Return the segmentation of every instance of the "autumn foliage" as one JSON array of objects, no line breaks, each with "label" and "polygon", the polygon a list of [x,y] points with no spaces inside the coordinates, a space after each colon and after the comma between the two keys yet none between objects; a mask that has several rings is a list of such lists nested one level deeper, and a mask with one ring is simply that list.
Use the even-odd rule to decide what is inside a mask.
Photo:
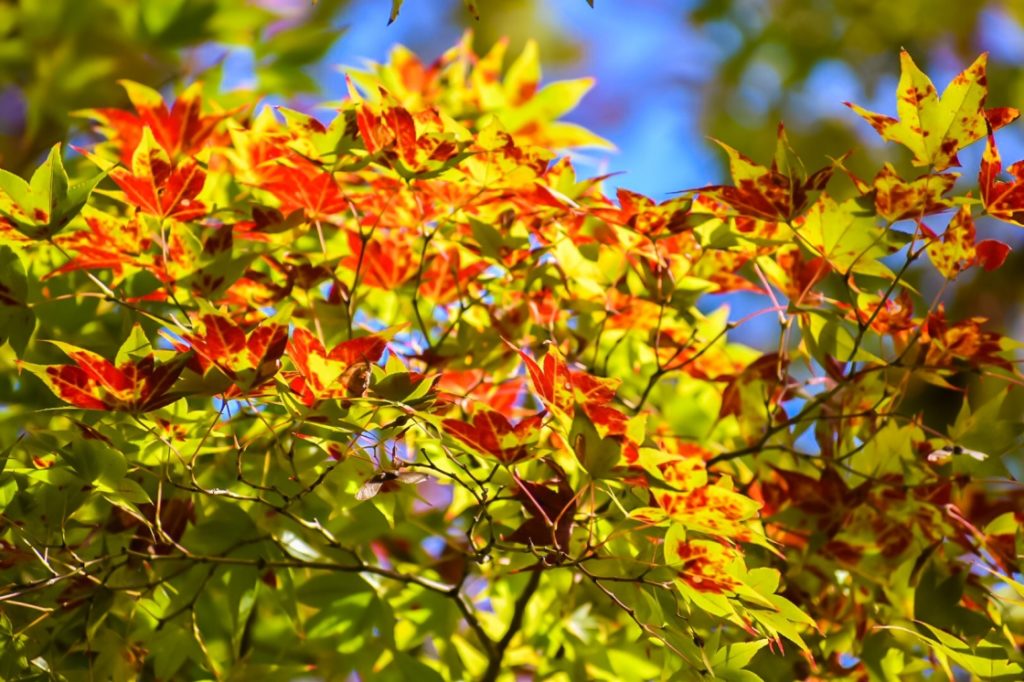
[{"label": "autumn foliage", "polygon": [[[1022,678],[1021,564],[1020,345],[976,317],[950,318],[942,298],[959,277],[984,277],[1007,259],[1009,233],[1024,223],[1024,161],[1003,175],[994,132],[1018,116],[1009,108],[986,109],[985,56],[957,76],[942,95],[904,52],[895,118],[852,107],[886,139],[907,147],[923,174],[906,179],[889,163],[867,181],[847,171],[842,156],[808,173],[779,126],[777,154],[766,167],[724,144],[733,180],[659,201],[628,191],[606,196],[601,178],[578,178],[563,150],[608,143],[562,118],[592,86],[588,79],[541,85],[535,45],[504,66],[504,43],[477,57],[467,39],[430,64],[397,47],[388,63],[350,74],[347,96],[326,121],[284,108],[224,110],[189,87],[171,104],[142,84],[124,83],[135,110],[86,111],[99,136],[79,149],[94,169],[73,183],[58,145],[30,180],[0,172],[0,362],[4,407],[0,491],[0,673],[7,680],[32,670],[62,679],[570,679],[647,680],[931,679],[943,671],[988,679]],[[962,149],[978,141],[986,146],[977,180],[951,172]],[[739,344],[736,333],[768,323],[761,344]]]}]

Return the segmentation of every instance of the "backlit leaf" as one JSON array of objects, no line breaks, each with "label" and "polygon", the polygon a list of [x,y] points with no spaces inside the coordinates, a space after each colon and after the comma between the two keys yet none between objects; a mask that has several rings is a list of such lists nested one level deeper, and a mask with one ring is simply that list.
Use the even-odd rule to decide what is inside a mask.
[{"label": "backlit leaf", "polygon": [[987,54],[983,54],[970,66],[954,78],[940,97],[933,83],[916,65],[908,53],[904,50],[901,54],[901,76],[898,87],[897,104],[898,119],[870,112],[850,102],[846,104],[870,123],[883,138],[904,145],[914,153],[914,165],[919,166],[932,166],[937,172],[960,165],[957,152],[985,135],[987,124],[996,129],[1015,120],[1020,113],[1013,108],[984,109],[988,91],[986,74]]}]

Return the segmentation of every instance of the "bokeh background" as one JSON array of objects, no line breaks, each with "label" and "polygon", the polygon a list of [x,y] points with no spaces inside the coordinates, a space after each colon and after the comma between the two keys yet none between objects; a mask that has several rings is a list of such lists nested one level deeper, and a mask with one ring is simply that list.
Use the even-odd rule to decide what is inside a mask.
[{"label": "bokeh background", "polygon": [[[469,15],[461,0],[406,0],[397,21],[388,26],[389,0],[11,0],[0,4],[0,165],[17,172],[27,173],[51,144],[84,129],[72,112],[85,107],[127,105],[117,78],[131,78],[172,92],[195,79],[239,102],[283,103],[316,113],[315,103],[344,95],[341,65],[360,66],[365,60],[384,61],[392,44],[403,43],[427,59],[433,59],[471,27],[479,53],[505,35],[514,55],[530,37],[539,41],[546,79],[595,75],[598,85],[570,117],[615,143],[617,152],[578,150],[573,157],[586,175],[617,173],[606,181],[609,192],[621,185],[663,199],[673,192],[727,179],[723,155],[708,138],[719,138],[762,162],[771,158],[777,121],[784,120],[795,147],[813,169],[850,149],[857,149],[847,166],[869,179],[883,150],[880,137],[841,103],[849,99],[879,112],[894,113],[899,49],[905,46],[940,88],[981,51],[989,51],[990,104],[1024,107],[1024,2],[986,0],[597,0],[593,9],[583,0],[481,0],[479,21]],[[1019,309],[1024,293],[1015,278],[1024,266],[1024,243],[1011,227],[980,222],[981,235],[1013,243],[1016,251],[1002,271],[954,288],[949,307],[985,315],[1020,339],[1024,336]],[[1000,133],[1000,148],[1007,162],[1024,157],[1024,124],[1017,123]],[[906,151],[892,146],[884,151],[905,176],[914,176]],[[967,169],[976,168],[981,144],[960,155]],[[741,334],[755,339],[760,330],[753,325]],[[730,302],[742,309],[743,296]]]}]

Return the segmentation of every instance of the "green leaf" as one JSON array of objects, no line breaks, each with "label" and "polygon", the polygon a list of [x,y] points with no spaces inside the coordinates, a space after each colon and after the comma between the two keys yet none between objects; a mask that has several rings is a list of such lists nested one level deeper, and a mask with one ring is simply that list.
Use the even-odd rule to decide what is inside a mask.
[{"label": "green leaf", "polygon": [[741,670],[747,666],[757,652],[767,645],[769,640],[764,639],[751,642],[743,642],[730,644],[719,649],[711,656],[709,661],[716,676],[721,677],[727,677],[726,673]]},{"label": "green leaf", "polygon": [[49,239],[60,231],[81,211],[94,188],[107,173],[102,172],[85,181],[71,185],[62,161],[60,144],[56,144],[51,150],[45,162],[35,170],[29,183],[8,171],[0,170],[0,189],[7,195],[0,202],[0,215],[6,218],[23,234],[32,239],[39,240]]},{"label": "green leaf", "polygon": [[35,170],[30,181],[30,189],[45,210],[52,216],[58,202],[68,195],[69,180],[61,158],[60,145],[56,144],[51,149],[45,162]]},{"label": "green leaf", "polygon": [[299,602],[307,605],[323,607],[328,604],[346,599],[354,594],[373,591],[371,585],[356,572],[348,573],[337,572],[335,573],[317,575],[303,582],[296,590],[296,596]]},{"label": "green leaf", "polygon": [[62,199],[55,204],[54,213],[59,216],[63,226],[80,213],[86,204],[91,193],[102,179],[106,177],[108,171],[101,172],[85,180],[70,185]]},{"label": "green leaf", "polygon": [[123,455],[99,440],[87,439],[79,439],[60,451],[61,457],[72,469],[78,476],[88,483],[95,483],[109,489],[115,489],[124,477],[127,471],[127,464]]},{"label": "green leaf", "polygon": [[888,629],[902,631],[912,635],[927,643],[938,653],[950,659],[957,665],[972,674],[985,679],[1020,680],[1024,672],[1020,664],[1009,660],[1009,654],[1004,648],[984,641],[975,647],[940,629],[926,623],[922,625],[932,633],[933,639],[911,629],[898,626],[889,626]]},{"label": "green leaf", "polygon": [[35,208],[32,190],[27,182],[20,177],[6,170],[0,169],[0,190],[6,195],[4,204],[0,204],[0,212],[11,220],[16,221],[14,214],[27,217],[31,209]]},{"label": "green leaf", "polygon": [[395,664],[403,679],[427,682],[443,682],[444,678],[433,668],[406,653],[402,652],[395,655]]},{"label": "green leaf", "polygon": [[21,441],[24,437],[24,435],[19,435],[15,441],[1,451],[0,452],[0,475],[4,472],[9,458],[14,449]]},{"label": "green leaf", "polygon": [[0,483],[0,512],[2,512],[14,498],[18,491],[18,485],[17,481],[13,476],[9,476]]},{"label": "green leaf", "polygon": [[21,358],[35,327],[36,317],[33,310],[27,306],[28,284],[25,268],[17,253],[5,244],[0,249],[0,344],[9,341],[17,356]]},{"label": "green leaf", "polygon": [[578,459],[582,465],[594,479],[606,478],[621,457],[621,444],[612,437],[602,438],[593,423],[582,408],[576,408],[570,433],[570,441]]},{"label": "green leaf", "polygon": [[839,203],[823,192],[816,203],[809,209],[802,222],[796,223],[793,228],[801,242],[815,254],[826,259],[830,265],[843,275],[855,273],[892,279],[893,272],[879,259],[892,253],[896,250],[890,242],[896,236],[878,223],[872,211],[866,210],[854,198]]},{"label": "green leaf", "polygon": [[16,252],[7,245],[0,245],[0,305],[24,305],[27,299],[28,287],[26,272],[24,266]]}]

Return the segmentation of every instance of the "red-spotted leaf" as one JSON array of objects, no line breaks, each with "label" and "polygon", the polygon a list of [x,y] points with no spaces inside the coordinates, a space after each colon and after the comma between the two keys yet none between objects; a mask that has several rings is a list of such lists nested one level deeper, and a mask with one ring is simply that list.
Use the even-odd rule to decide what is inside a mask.
[{"label": "red-spotted leaf", "polygon": [[979,184],[983,201],[988,214],[1001,220],[1024,226],[1024,161],[1019,161],[1011,165],[1007,170],[1012,177],[1009,181],[1000,180],[999,176],[1002,171],[1002,163],[993,135],[990,131],[979,171]]},{"label": "red-spotted leaf", "polygon": [[61,348],[76,364],[43,366],[24,363],[24,367],[44,381],[57,397],[71,404],[85,409],[136,412],[147,412],[167,405],[181,396],[169,392],[191,357],[190,353],[176,355],[168,362],[158,364],[153,355],[115,365],[98,354],[65,343],[51,342]]},{"label": "red-spotted leaf", "polygon": [[987,90],[986,66],[988,54],[981,54],[974,63],[953,79],[940,98],[933,83],[916,65],[906,51],[901,51],[901,74],[897,95],[897,118],[871,112],[851,103],[845,103],[867,121],[884,139],[904,145],[914,153],[914,166],[931,166],[937,171],[960,165],[956,153],[986,134],[986,120],[995,130],[1016,119],[1020,113],[1014,108],[985,109]]},{"label": "red-spotted leaf", "polygon": [[955,279],[959,273],[976,264],[980,264],[987,270],[994,270],[1003,263],[1010,250],[1009,245],[993,240],[986,240],[976,244],[975,238],[976,228],[969,207],[963,206],[953,217],[940,239],[932,231],[922,224],[922,230],[931,240],[926,247],[930,260],[947,279]]},{"label": "red-spotted leaf", "polygon": [[247,334],[242,328],[224,316],[216,314],[205,314],[200,317],[192,333],[186,333],[181,336],[195,352],[200,371],[204,374],[215,366],[235,382],[234,387],[248,392],[260,386],[277,373],[280,365],[279,360],[284,353],[288,339],[287,327],[271,322],[259,326]]},{"label": "red-spotted leaf", "polygon": [[906,181],[899,177],[891,164],[887,163],[874,179],[873,184],[876,212],[890,222],[906,219],[920,218],[952,207],[952,202],[944,197],[953,187],[959,175],[955,173],[941,174],[927,174],[910,181]]},{"label": "red-spotted leaf", "polygon": [[735,185],[708,186],[699,190],[702,195],[728,205],[739,215],[771,221],[788,221],[800,213],[808,204],[811,192],[824,189],[835,170],[835,165],[826,166],[809,175],[790,147],[783,126],[779,124],[777,150],[770,169],[761,166],[728,145],[717,142],[729,154],[731,174]]},{"label": "red-spotted leaf", "polygon": [[621,188],[617,191],[618,207],[600,207],[591,210],[592,214],[612,224],[623,226],[642,234],[654,237],[680,233],[708,219],[707,215],[690,215],[692,200],[688,197],[678,197],[659,203],[641,194]]}]

